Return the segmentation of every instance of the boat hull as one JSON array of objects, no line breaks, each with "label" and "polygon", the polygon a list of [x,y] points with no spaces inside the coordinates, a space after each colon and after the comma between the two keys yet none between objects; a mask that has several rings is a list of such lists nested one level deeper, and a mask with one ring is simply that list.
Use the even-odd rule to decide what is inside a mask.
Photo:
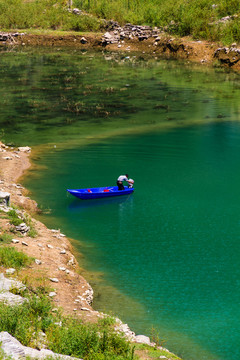
[{"label": "boat hull", "polygon": [[134,192],[134,188],[129,188],[125,185],[124,190],[118,190],[118,186],[113,186],[111,187],[106,187],[79,189],[67,189],[68,192],[72,195],[80,199],[85,200],[101,198],[105,198],[109,197],[118,196],[128,195]]}]

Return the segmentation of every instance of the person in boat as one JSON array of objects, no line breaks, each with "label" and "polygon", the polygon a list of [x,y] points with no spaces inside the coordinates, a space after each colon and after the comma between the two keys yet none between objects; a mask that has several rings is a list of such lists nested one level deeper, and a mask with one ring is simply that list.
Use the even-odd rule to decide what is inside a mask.
[{"label": "person in boat", "polygon": [[133,179],[129,179],[128,182],[128,188],[133,188],[134,180]]},{"label": "person in boat", "polygon": [[124,190],[124,186],[123,183],[124,181],[128,182],[129,180],[128,181],[129,177],[128,174],[124,174],[126,175],[120,175],[117,180],[118,191],[119,190]]}]

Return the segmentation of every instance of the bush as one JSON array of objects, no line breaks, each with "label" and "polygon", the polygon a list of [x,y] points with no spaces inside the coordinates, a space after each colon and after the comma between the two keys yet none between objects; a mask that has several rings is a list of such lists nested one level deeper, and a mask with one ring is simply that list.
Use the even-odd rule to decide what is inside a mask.
[{"label": "bush", "polygon": [[134,350],[126,339],[122,336],[116,333],[108,322],[102,322],[98,324],[84,324],[78,319],[66,317],[62,317],[59,313],[56,314],[52,312],[52,308],[49,299],[44,296],[29,295],[28,301],[21,305],[13,307],[0,303],[0,331],[8,331],[11,335],[15,337],[25,346],[32,346],[37,343],[35,339],[38,333],[43,331],[46,335],[46,343],[48,348],[55,352],[62,354],[75,356],[89,360],[132,360],[134,355]]}]

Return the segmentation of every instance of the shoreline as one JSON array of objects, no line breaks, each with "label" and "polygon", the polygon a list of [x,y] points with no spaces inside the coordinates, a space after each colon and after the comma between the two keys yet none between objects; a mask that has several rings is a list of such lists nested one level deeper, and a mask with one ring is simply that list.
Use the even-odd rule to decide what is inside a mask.
[{"label": "shoreline", "polygon": [[[35,219],[34,215],[38,213],[37,203],[28,196],[28,190],[21,185],[18,181],[22,179],[27,171],[31,166],[31,149],[27,146],[23,148],[14,148],[7,146],[0,141],[0,191],[10,193],[10,205],[18,206],[21,212],[29,216],[37,232],[37,237],[31,237],[27,234],[15,233],[14,238],[9,246],[13,247],[17,250],[22,252],[35,259],[31,265],[15,273],[12,277],[25,283],[27,287],[32,288],[42,286],[49,288],[49,295],[56,307],[61,309],[64,315],[68,315],[80,318],[84,322],[96,322],[105,316],[110,316],[101,312],[95,311],[92,306],[93,298],[93,290],[91,286],[81,274],[86,271],[80,268],[77,258],[80,254],[76,254],[74,247],[74,240],[69,238],[58,229],[49,229],[41,222]],[[164,358],[171,360],[172,359],[179,360],[181,359],[165,348],[152,343],[148,337],[144,335],[137,335],[125,324],[120,319],[116,318],[116,331],[122,332],[130,342],[146,345],[161,351],[169,356]],[[148,351],[145,349],[137,349],[135,353],[142,359],[152,359],[152,357],[145,357]],[[0,218],[0,222],[1,230],[9,230],[9,225],[8,220]],[[1,266],[0,274],[5,275],[6,270]]]},{"label": "shoreline", "polygon": [[157,58],[169,58],[186,60],[195,63],[199,63],[205,66],[212,66],[216,65],[239,72],[240,70],[240,47],[233,43],[230,47],[225,47],[218,43],[205,40],[194,40],[189,36],[180,38],[166,33],[159,34],[158,38],[152,34],[147,38],[142,40],[134,35],[123,39],[119,38],[119,34],[116,35],[116,30],[104,33],[84,32],[80,33],[76,32],[53,31],[39,30],[28,30],[21,32],[17,32],[20,30],[9,30],[9,32],[1,32],[1,37],[5,37],[5,41],[0,40],[0,47],[12,48],[19,47],[24,48],[41,46],[41,47],[62,48],[73,48],[77,50],[89,50],[116,51],[120,53],[130,53],[137,52]]}]

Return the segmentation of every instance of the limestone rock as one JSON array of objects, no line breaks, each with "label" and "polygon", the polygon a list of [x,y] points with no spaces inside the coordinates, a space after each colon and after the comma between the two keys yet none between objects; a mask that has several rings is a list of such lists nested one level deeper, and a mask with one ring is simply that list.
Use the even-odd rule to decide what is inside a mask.
[{"label": "limestone rock", "polygon": [[50,350],[44,349],[38,350],[28,347],[24,346],[16,339],[8,333],[6,332],[1,332],[0,335],[0,340],[2,349],[6,356],[7,356],[14,360],[22,359],[26,359],[28,357],[36,359],[44,359],[49,358],[58,360],[58,359],[62,360],[66,360],[77,359],[69,356],[54,353]]},{"label": "limestone rock", "polygon": [[135,338],[135,342],[149,345],[151,344],[150,338],[144,335],[137,335]]},{"label": "limestone rock", "polygon": [[31,148],[28,146],[24,146],[26,147],[20,147],[17,149],[21,152],[29,152],[27,153],[31,152]]},{"label": "limestone rock", "polygon": [[0,204],[7,206],[9,206],[10,202],[10,193],[6,192],[0,191]]}]

